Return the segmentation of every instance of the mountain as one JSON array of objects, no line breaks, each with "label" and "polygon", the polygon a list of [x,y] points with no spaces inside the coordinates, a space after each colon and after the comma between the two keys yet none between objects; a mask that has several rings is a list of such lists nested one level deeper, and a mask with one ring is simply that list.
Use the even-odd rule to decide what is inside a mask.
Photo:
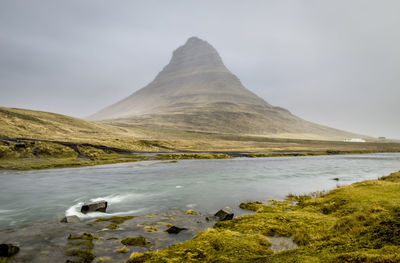
[{"label": "mountain", "polygon": [[190,37],[185,44],[174,51],[170,61],[151,83],[124,99],[101,110],[87,119],[125,125],[138,125],[152,127],[196,131],[253,135],[261,135],[277,137],[321,139],[341,139],[361,136],[309,122],[292,114],[286,109],[273,106],[244,87],[238,78],[227,69],[215,48],[207,42],[196,37]]}]

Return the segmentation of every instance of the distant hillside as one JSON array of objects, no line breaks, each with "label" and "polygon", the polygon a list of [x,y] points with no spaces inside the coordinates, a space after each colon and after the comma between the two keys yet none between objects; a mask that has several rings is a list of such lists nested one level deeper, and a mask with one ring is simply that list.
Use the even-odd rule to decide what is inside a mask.
[{"label": "distant hillside", "polygon": [[0,138],[21,138],[80,143],[90,143],[125,149],[139,150],[143,148],[141,145],[138,145],[138,138],[148,138],[143,131],[136,129],[132,129],[112,126],[106,124],[98,123],[54,113],[14,108],[0,107]]},{"label": "distant hillside", "polygon": [[114,124],[125,125],[139,125],[156,128],[165,128],[195,131],[249,135],[260,135],[274,137],[339,140],[361,136],[347,132],[323,126],[303,120],[282,107],[274,107],[244,87],[238,78],[225,67],[217,51],[209,43],[193,36],[185,44],[174,51],[170,62],[156,77],[151,83],[124,99],[104,109],[89,117],[90,120],[102,121]]},{"label": "distant hillside", "polygon": [[97,134],[104,135],[111,132],[115,133],[123,131],[121,130],[123,129],[115,127],[85,120],[54,113],[14,108],[0,107],[0,137],[11,137],[46,138],[61,138],[65,139],[69,135],[76,137],[80,136],[85,137],[92,137]]}]

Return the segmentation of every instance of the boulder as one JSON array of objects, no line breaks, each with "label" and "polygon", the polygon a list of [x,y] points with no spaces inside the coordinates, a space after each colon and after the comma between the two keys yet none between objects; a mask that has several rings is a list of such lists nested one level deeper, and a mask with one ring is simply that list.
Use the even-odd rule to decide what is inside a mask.
[{"label": "boulder", "polygon": [[81,212],[85,214],[91,212],[106,212],[107,204],[108,204],[107,201],[101,200],[103,201],[92,202],[86,203],[85,202],[81,208]]},{"label": "boulder", "polygon": [[72,216],[67,216],[63,218],[60,222],[65,223],[72,223],[81,222],[81,221],[78,216],[74,215]]},{"label": "boulder", "polygon": [[217,212],[214,216],[217,217],[218,220],[222,221],[229,220],[233,219],[234,214],[232,209],[229,207],[225,207]]},{"label": "boulder", "polygon": [[188,230],[185,228],[181,228],[176,226],[172,226],[165,231],[168,232],[170,234],[177,234],[182,231],[184,230]]},{"label": "boulder", "polygon": [[0,244],[0,257],[10,257],[18,253],[19,251],[19,247],[15,245],[11,244]]}]

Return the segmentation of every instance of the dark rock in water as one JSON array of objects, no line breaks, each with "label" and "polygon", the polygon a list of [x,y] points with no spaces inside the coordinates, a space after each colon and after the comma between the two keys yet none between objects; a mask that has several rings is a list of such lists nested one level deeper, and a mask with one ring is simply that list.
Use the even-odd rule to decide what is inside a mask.
[{"label": "dark rock in water", "polygon": [[184,230],[187,230],[187,228],[181,228],[176,226],[172,226],[165,231],[168,232],[170,234],[178,234],[180,232]]},{"label": "dark rock in water", "polygon": [[10,257],[18,253],[19,251],[19,247],[15,245],[11,244],[0,244],[0,257]]},{"label": "dark rock in water", "polygon": [[232,209],[230,207],[226,207],[218,211],[215,215],[220,221],[230,220],[233,219],[234,214]]},{"label": "dark rock in water", "polygon": [[331,180],[339,181],[339,178],[334,178]]},{"label": "dark rock in water", "polygon": [[67,216],[63,218],[60,222],[65,223],[72,223],[81,222],[81,221],[78,216],[72,215],[74,216]]},{"label": "dark rock in water", "polygon": [[102,201],[86,203],[81,207],[81,212],[85,214],[91,212],[106,212],[107,205],[108,205],[107,201],[102,200]]}]

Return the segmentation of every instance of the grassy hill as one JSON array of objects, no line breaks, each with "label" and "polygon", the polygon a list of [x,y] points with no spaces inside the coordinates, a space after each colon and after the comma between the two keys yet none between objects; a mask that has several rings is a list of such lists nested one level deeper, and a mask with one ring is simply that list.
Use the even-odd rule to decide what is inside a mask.
[{"label": "grassy hill", "polygon": [[[84,120],[53,113],[13,108],[0,107],[0,169],[31,169],[75,166],[154,159],[215,158],[237,156],[259,157],[280,156],[296,156],[347,153],[400,152],[400,143],[379,143],[375,142],[361,143],[355,143],[335,141],[308,140],[273,138],[258,136],[246,136],[242,135],[200,132],[130,125],[116,122],[111,125]],[[160,152],[173,153],[173,155],[159,154]]]},{"label": "grassy hill", "polygon": [[69,141],[77,141],[82,140],[86,142],[93,141],[100,141],[107,138],[118,136],[122,137],[126,136],[137,137],[139,134],[132,133],[123,128],[102,124],[58,114],[47,112],[13,108],[0,107],[0,137],[17,138],[46,139]]}]

